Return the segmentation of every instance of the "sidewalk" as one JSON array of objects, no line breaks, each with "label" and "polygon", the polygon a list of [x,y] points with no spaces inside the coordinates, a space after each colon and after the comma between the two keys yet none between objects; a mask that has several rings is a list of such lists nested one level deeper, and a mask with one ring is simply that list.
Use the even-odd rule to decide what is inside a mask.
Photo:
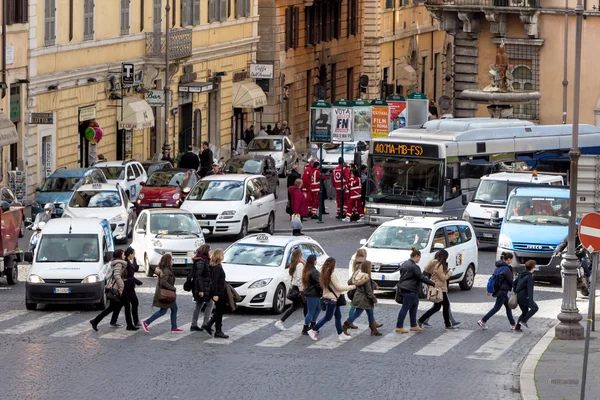
[{"label": "sidewalk", "polygon": [[[580,396],[585,340],[572,341],[555,339],[555,330],[553,326],[531,351],[522,366],[520,379],[521,395],[522,400],[579,400]],[[586,399],[600,399],[600,314],[596,313],[596,331],[591,331],[586,384]],[[582,320],[581,324],[586,328],[587,321]],[[587,316],[587,309],[583,315],[584,320]]]}]

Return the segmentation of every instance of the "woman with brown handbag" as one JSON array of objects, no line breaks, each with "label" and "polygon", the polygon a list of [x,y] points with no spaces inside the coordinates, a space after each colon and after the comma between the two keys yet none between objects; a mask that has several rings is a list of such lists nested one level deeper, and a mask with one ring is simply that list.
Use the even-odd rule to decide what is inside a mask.
[{"label": "woman with brown handbag", "polygon": [[149,326],[153,321],[166,314],[167,310],[171,309],[171,333],[180,333],[184,331],[177,327],[177,312],[178,308],[176,302],[176,297],[175,278],[172,267],[172,258],[171,254],[164,254],[159,262],[158,266],[155,270],[155,273],[158,277],[157,284],[154,297],[153,306],[160,309],[142,323],[142,326],[145,332],[149,333]]},{"label": "woman with brown handbag", "polygon": [[448,252],[445,250],[439,250],[436,254],[433,260],[429,262],[425,269],[425,271],[431,274],[431,279],[435,284],[435,289],[441,289],[442,293],[442,301],[434,303],[431,308],[420,317],[418,321],[419,327],[422,327],[424,321],[428,320],[433,315],[443,308],[443,316],[445,324],[447,330],[454,330],[458,329],[457,326],[452,324],[450,318],[450,304],[447,292],[448,292],[447,282],[453,274],[454,269],[449,269],[447,261],[448,257]]}]

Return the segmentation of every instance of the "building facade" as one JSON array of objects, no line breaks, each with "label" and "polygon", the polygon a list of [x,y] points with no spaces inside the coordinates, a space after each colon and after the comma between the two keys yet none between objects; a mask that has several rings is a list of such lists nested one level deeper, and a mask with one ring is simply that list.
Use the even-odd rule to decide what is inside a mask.
[{"label": "building facade", "polygon": [[[508,54],[510,63],[514,68],[515,90],[536,90],[542,93],[541,99],[528,104],[514,106],[513,117],[531,120],[543,124],[559,124],[563,122],[563,77],[565,59],[567,70],[566,114],[565,123],[571,123],[573,113],[573,102],[575,17],[572,13],[568,19],[568,27],[565,27],[565,1],[556,0],[425,0],[426,7],[440,22],[441,27],[455,38],[454,72],[455,112],[457,117],[489,116],[486,106],[459,99],[462,89],[483,88],[489,84],[489,66],[494,63],[498,46],[503,41]],[[584,14],[582,52],[580,122],[600,125],[600,81],[595,78],[595,45],[594,35],[600,28],[600,13],[597,6],[588,2]],[[565,38],[567,42],[568,52],[564,53]],[[569,6],[574,7],[576,2],[570,2]]]},{"label": "building facade", "polygon": [[[32,117],[26,133],[23,146],[29,186],[33,188],[40,185],[51,172],[60,167],[85,167],[92,164],[97,154],[102,154],[109,160],[135,159],[143,160],[160,158],[165,139],[165,126],[172,157],[176,158],[189,145],[199,148],[201,141],[208,140],[216,156],[228,156],[235,142],[234,134],[236,125],[245,121],[235,119],[235,107],[243,110],[248,106],[263,105],[265,94],[244,77],[249,65],[255,60],[258,20],[257,5],[250,0],[29,0],[29,17],[32,22],[29,31],[29,85],[27,110]],[[165,123],[165,80],[167,24],[169,31],[169,85],[168,124]],[[86,130],[95,121],[104,132],[100,141],[86,137]],[[242,97],[254,99],[248,104],[238,102]]]}]

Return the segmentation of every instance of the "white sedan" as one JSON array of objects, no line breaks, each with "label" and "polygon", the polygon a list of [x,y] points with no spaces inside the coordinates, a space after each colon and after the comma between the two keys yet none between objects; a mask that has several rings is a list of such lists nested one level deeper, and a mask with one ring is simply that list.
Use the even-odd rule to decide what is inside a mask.
[{"label": "white sedan", "polygon": [[233,286],[242,298],[238,306],[252,308],[269,309],[275,314],[281,313],[289,302],[286,296],[290,286],[290,278],[288,270],[288,264],[292,251],[296,248],[300,248],[305,259],[313,253],[317,258],[317,268],[320,268],[328,257],[318,242],[308,237],[298,236],[273,236],[266,234],[255,234],[246,237],[234,243],[225,251],[222,265],[226,274],[227,281]]},{"label": "white sedan", "polygon": [[152,276],[157,265],[164,254],[170,253],[173,258],[173,267],[175,271],[189,271],[193,264],[193,257],[197,248],[205,243],[203,234],[193,214],[187,210],[169,209],[148,209],[141,212],[135,225],[131,247],[135,250],[136,259],[139,265],[143,265],[147,276]]}]

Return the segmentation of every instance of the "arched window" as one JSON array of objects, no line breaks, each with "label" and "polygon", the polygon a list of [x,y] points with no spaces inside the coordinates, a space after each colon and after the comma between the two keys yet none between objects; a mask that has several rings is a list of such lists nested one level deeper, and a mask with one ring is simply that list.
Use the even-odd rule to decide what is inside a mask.
[{"label": "arched window", "polygon": [[[519,65],[513,69],[513,76],[514,80],[513,85],[515,91],[524,90],[533,90],[534,85],[532,71],[530,67],[525,65]],[[513,111],[513,117],[523,119],[535,119],[535,115],[532,115],[532,108],[530,103],[515,105]]]}]

